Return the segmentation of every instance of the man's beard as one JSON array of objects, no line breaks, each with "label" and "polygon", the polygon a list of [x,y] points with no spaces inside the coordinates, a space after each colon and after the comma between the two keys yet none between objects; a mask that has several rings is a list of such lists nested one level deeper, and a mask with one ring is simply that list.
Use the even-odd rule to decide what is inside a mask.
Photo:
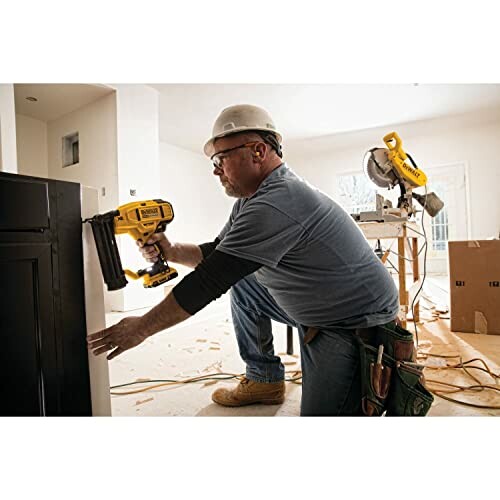
[{"label": "man's beard", "polygon": [[236,189],[231,185],[228,183],[224,183],[223,186],[227,195],[230,197],[239,198],[244,198],[244,196]]}]

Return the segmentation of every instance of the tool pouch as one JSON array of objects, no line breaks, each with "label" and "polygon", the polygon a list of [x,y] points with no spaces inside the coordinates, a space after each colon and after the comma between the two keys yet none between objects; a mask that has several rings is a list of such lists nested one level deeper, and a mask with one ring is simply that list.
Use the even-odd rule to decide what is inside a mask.
[{"label": "tool pouch", "polygon": [[[412,333],[394,324],[390,324],[366,329],[360,329],[356,331],[360,354],[362,398],[362,407],[364,415],[373,416],[379,416],[383,414],[395,416],[424,416],[429,410],[433,400],[433,395],[424,387],[422,371],[423,367],[413,362],[415,358]],[[382,357],[378,356],[381,344],[383,348]],[[377,363],[377,357],[381,362]]]},{"label": "tool pouch", "polygon": [[386,402],[387,416],[425,416],[428,412],[434,399],[432,394],[424,387],[422,371],[423,367],[414,363],[396,362],[396,366],[391,383],[391,390],[388,398]]}]

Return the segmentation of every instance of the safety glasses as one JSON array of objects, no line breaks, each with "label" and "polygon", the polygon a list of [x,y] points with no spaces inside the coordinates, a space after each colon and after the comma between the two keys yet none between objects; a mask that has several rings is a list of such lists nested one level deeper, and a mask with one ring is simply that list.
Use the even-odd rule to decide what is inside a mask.
[{"label": "safety glasses", "polygon": [[250,147],[262,141],[252,141],[254,142],[249,142],[239,146],[220,151],[211,156],[211,160],[215,169],[222,169],[223,162],[225,158],[229,152],[234,151],[238,149]]}]

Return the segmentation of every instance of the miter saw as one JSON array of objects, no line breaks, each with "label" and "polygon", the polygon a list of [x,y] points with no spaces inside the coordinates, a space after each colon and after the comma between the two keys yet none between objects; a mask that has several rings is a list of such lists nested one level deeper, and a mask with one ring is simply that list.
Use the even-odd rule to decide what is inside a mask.
[{"label": "miter saw", "polygon": [[377,193],[376,210],[352,215],[354,219],[360,222],[375,221],[379,222],[406,221],[418,212],[413,205],[413,199],[417,200],[431,217],[435,217],[444,206],[442,201],[434,192],[423,195],[411,192],[415,188],[426,186],[427,177],[423,171],[419,169],[410,155],[403,150],[401,139],[396,132],[392,132],[383,137],[386,148],[371,148],[364,156],[364,170],[366,174],[378,187],[391,189],[399,184],[400,190],[397,207],[392,207],[392,203]]}]

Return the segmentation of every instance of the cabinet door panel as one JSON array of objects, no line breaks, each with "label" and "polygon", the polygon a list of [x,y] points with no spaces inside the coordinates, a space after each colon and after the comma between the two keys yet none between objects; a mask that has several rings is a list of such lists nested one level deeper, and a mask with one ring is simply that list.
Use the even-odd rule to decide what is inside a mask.
[{"label": "cabinet door panel", "polygon": [[53,310],[51,245],[47,243],[43,244],[22,244],[0,243],[0,298],[2,305],[0,312],[0,415],[31,416],[57,414],[60,406],[60,394],[57,377],[57,363],[54,332],[54,315]]},{"label": "cabinet door panel", "polygon": [[[2,175],[0,185],[0,231],[38,231],[49,228],[49,222],[48,185],[47,180],[42,179],[26,178],[19,176],[8,176]],[[29,210],[27,210],[27,202],[29,202]]]}]

